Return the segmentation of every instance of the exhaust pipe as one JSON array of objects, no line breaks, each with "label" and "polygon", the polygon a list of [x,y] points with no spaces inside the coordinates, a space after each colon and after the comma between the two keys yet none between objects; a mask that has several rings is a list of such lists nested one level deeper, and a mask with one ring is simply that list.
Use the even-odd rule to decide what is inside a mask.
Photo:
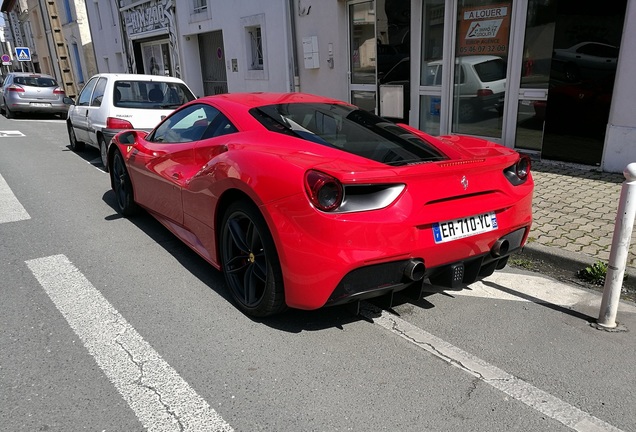
[{"label": "exhaust pipe", "polygon": [[419,281],[423,279],[425,274],[425,267],[423,261],[419,260],[412,259],[407,263],[403,273],[405,277],[412,281]]},{"label": "exhaust pipe", "polygon": [[500,239],[496,241],[491,250],[491,255],[496,258],[497,258],[508,253],[509,248],[509,244],[508,240],[504,239]]}]

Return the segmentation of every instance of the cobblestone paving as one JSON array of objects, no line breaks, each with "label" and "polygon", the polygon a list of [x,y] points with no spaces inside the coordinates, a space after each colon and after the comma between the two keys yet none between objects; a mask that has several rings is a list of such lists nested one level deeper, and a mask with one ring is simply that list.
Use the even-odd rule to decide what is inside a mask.
[{"label": "cobblestone paving", "polygon": [[[534,220],[529,241],[574,252],[583,253],[594,258],[607,262],[609,257],[622,184],[626,180],[622,174],[604,173],[592,167],[548,161],[533,161],[533,175],[535,183],[535,189],[533,201],[533,212]],[[636,237],[633,232],[627,263],[629,267],[636,267],[636,255],[634,251],[636,244]]]}]

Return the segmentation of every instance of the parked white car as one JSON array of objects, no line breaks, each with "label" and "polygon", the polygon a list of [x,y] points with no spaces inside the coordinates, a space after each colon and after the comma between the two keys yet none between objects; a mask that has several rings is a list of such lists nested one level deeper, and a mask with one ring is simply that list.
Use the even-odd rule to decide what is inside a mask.
[{"label": "parked white car", "polygon": [[91,77],[79,94],[76,101],[68,108],[67,124],[70,146],[73,151],[82,151],[87,144],[100,150],[104,170],[108,170],[106,152],[108,144],[114,135],[121,130],[132,129],[152,130],[161,120],[179,106],[197,98],[182,80],[172,77],[152,75],[103,73]]},{"label": "parked white car", "polygon": [[[462,56],[456,59],[456,74],[455,95],[460,97],[458,114],[460,121],[473,121],[480,111],[493,109],[502,110],[503,108],[506,85],[506,62],[500,57],[488,55]],[[432,86],[441,86],[442,76],[442,61],[433,61],[428,63],[426,71],[426,84]]]}]

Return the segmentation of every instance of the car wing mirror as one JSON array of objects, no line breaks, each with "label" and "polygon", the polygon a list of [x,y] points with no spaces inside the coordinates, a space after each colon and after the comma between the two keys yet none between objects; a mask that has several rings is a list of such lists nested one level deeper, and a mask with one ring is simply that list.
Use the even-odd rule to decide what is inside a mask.
[{"label": "car wing mirror", "polygon": [[70,97],[66,96],[63,99],[63,103],[69,105],[74,105],[75,103],[74,99]]},{"label": "car wing mirror", "polygon": [[121,132],[117,135],[117,139],[120,144],[134,146],[138,145],[140,139],[144,139],[148,133],[144,131],[132,130],[129,130]]}]

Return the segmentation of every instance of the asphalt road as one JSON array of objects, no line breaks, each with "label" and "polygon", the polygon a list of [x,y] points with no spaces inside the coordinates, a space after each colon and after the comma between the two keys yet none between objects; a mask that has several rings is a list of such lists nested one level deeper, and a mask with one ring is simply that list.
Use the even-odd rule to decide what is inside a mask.
[{"label": "asphalt road", "polygon": [[618,314],[623,332],[602,332],[589,325],[599,313],[599,294],[521,270],[504,270],[464,291],[431,293],[415,303],[404,300],[389,312],[366,304],[362,316],[353,316],[344,308],[289,312],[261,322],[244,316],[230,303],[222,276],[146,214],[128,221],[117,214],[107,175],[100,168],[98,151],[89,149],[79,155],[70,151],[64,121],[44,118],[9,120],[0,116],[0,431],[202,431],[225,430],[248,431],[636,431],[636,374],[634,370],[636,306],[624,302]]}]

